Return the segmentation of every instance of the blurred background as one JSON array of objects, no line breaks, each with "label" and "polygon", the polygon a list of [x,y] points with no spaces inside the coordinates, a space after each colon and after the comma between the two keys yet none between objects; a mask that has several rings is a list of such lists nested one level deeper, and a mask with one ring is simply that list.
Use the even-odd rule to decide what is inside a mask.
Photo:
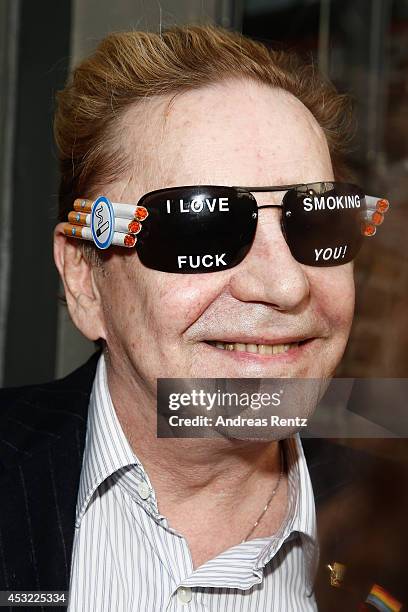
[{"label": "blurred background", "polygon": [[42,382],[67,373],[83,362],[94,350],[93,344],[84,340],[69,322],[65,309],[59,302],[60,288],[52,257],[52,233],[57,214],[58,171],[52,133],[52,121],[55,92],[64,85],[70,67],[91,51],[109,31],[133,29],[154,30],[184,23],[213,23],[242,32],[269,45],[293,49],[313,60],[341,91],[351,93],[355,102],[358,126],[351,162],[356,178],[369,194],[388,197],[393,206],[374,241],[368,240],[356,263],[357,300],[355,321],[347,350],[337,375],[348,377],[408,377],[408,252],[404,230],[408,200],[408,0],[151,0],[39,0],[0,0],[0,385],[16,385]]}]

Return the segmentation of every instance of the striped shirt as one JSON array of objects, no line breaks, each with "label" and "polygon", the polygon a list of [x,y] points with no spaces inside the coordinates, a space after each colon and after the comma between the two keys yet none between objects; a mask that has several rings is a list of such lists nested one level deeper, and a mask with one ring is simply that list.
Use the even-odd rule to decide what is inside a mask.
[{"label": "striped shirt", "polygon": [[299,435],[285,440],[284,449],[288,475],[288,512],[284,523],[273,536],[253,539],[234,546],[194,570],[187,541],[182,534],[171,528],[165,516],[159,514],[156,495],[145,469],[131,448],[118,420],[108,389],[105,362],[101,355],[91,394],[85,448],[78,495],[71,571],[69,612],[106,612],[114,610],[120,612],[203,612],[208,611],[227,612],[305,612],[317,610],[312,588],[318,553],[314,498],[310,479]]}]

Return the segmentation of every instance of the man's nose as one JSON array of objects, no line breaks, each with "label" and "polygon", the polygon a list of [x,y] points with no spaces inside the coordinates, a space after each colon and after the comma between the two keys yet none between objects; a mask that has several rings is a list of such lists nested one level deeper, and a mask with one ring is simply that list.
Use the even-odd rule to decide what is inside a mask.
[{"label": "man's nose", "polygon": [[260,209],[256,235],[251,249],[244,260],[233,270],[233,274],[230,280],[230,290],[235,298],[244,301],[269,303],[277,309],[284,311],[292,311],[298,309],[309,299],[310,291],[309,281],[304,268],[293,257],[282,233],[280,222],[280,209]]}]

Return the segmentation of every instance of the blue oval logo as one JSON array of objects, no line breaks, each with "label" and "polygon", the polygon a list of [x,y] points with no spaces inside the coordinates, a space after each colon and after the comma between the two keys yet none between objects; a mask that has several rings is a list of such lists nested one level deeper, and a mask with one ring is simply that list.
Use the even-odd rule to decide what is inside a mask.
[{"label": "blue oval logo", "polygon": [[93,204],[91,214],[91,229],[93,240],[97,247],[101,249],[107,249],[111,244],[113,239],[115,222],[113,206],[108,198],[104,196],[100,196]]}]

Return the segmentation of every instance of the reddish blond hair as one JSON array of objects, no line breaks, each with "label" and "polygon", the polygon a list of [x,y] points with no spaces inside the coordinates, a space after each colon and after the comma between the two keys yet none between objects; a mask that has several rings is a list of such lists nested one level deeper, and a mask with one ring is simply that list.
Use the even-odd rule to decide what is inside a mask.
[{"label": "reddish blond hair", "polygon": [[76,67],[65,89],[56,94],[58,103],[55,118],[55,136],[58,148],[61,172],[60,193],[60,219],[65,220],[75,198],[83,196],[91,196],[100,187],[105,186],[121,178],[126,168],[127,161],[114,130],[128,108],[149,97],[179,93],[232,78],[250,79],[288,91],[300,100],[311,112],[325,133],[336,179],[345,177],[344,154],[350,139],[351,111],[348,96],[339,95],[332,84],[322,78],[312,65],[305,65],[295,54],[269,49],[264,45],[234,32],[211,26],[185,26],[172,28],[160,34],[137,31],[111,34],[101,42],[95,52]]}]

